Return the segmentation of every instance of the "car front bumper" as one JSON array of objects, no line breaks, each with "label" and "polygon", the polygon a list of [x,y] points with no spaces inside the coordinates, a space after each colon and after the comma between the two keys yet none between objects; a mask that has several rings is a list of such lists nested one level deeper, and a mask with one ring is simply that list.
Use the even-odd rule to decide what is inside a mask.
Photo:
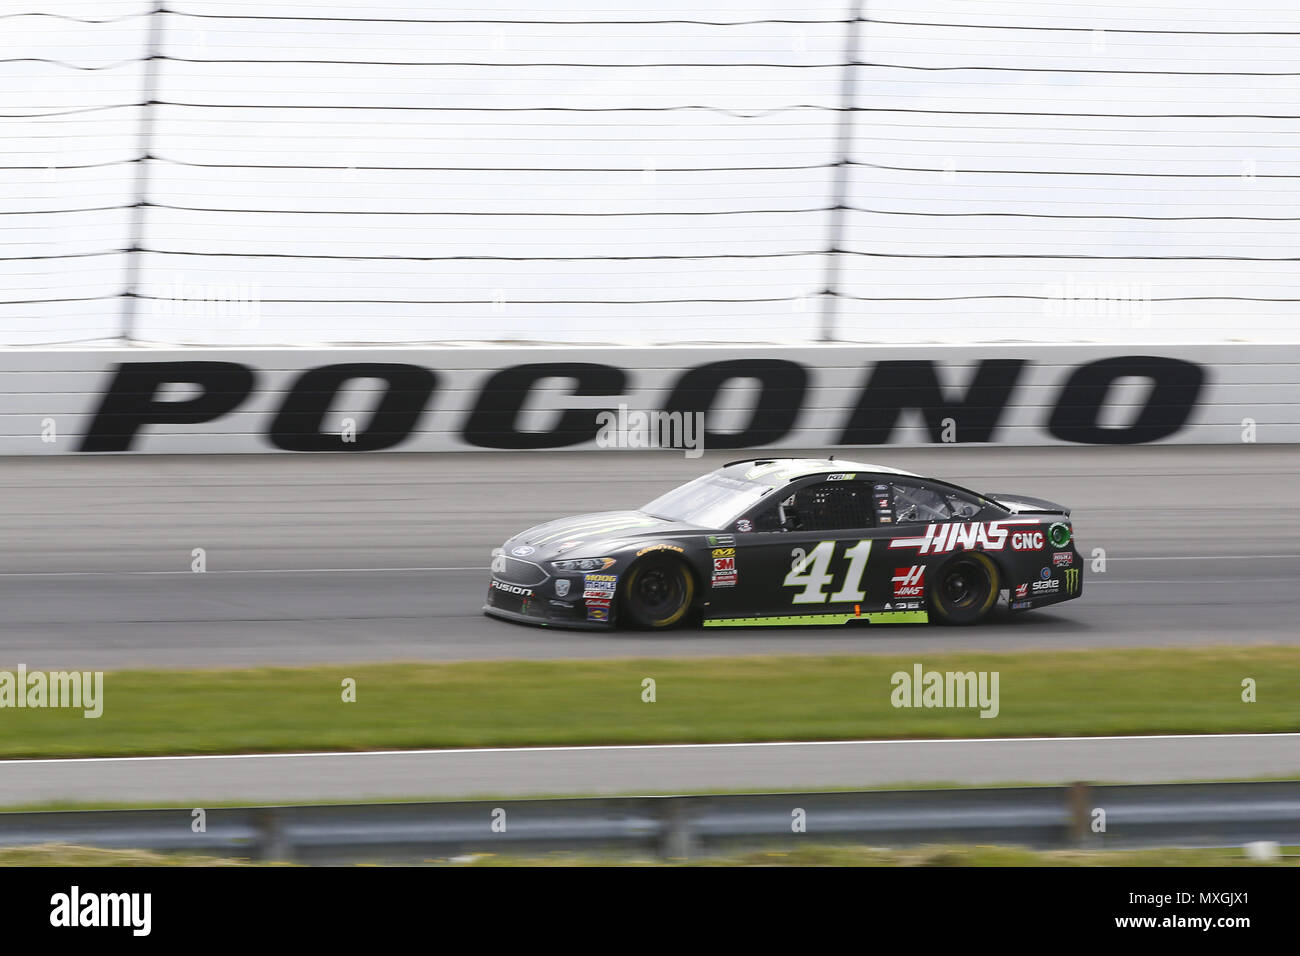
[{"label": "car front bumper", "polygon": [[[590,630],[606,630],[613,626],[612,607],[606,609],[606,619],[593,619],[583,596],[582,575],[568,576],[548,574],[538,566],[522,567],[525,562],[516,562],[509,568],[493,572],[482,611],[487,615],[518,623]],[[556,581],[567,578],[568,588],[563,599],[556,595]]]}]

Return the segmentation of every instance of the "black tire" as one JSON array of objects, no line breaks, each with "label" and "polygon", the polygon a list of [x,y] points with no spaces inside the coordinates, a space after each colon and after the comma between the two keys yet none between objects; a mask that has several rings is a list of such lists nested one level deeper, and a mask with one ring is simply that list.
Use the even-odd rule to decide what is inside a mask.
[{"label": "black tire", "polygon": [[986,616],[996,603],[999,594],[997,568],[988,556],[979,551],[963,551],[934,570],[929,579],[927,590],[929,606],[935,618],[941,623],[956,625],[966,625],[974,623]]},{"label": "black tire", "polygon": [[650,556],[634,564],[625,574],[621,583],[618,611],[621,622],[639,628],[660,630],[678,626],[685,620],[691,609],[696,591],[695,577],[683,562],[675,558],[659,556]]}]

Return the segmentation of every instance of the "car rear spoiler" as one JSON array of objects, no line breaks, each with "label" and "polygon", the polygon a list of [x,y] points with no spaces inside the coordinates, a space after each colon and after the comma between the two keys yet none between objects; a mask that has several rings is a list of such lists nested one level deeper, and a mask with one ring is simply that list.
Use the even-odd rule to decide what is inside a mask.
[{"label": "car rear spoiler", "polygon": [[1068,517],[1071,509],[1063,505],[1044,499],[1020,494],[1006,493],[985,493],[985,497],[990,499],[1016,513],[1040,513],[1061,514]]}]

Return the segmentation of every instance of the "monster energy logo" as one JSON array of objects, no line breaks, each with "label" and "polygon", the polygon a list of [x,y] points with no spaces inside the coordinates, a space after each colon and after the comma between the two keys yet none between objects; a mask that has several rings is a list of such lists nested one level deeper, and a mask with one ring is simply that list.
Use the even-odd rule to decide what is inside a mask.
[{"label": "monster energy logo", "polygon": [[1072,595],[1078,593],[1080,581],[1080,571],[1077,567],[1063,571],[1067,594]]}]

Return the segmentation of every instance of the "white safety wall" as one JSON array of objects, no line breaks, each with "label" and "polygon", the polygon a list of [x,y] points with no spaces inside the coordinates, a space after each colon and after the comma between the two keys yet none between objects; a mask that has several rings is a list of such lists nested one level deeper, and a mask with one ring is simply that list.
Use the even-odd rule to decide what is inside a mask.
[{"label": "white safety wall", "polygon": [[[704,413],[705,447],[822,447],[987,442],[1014,445],[1155,441],[1185,443],[1300,442],[1300,343],[1282,346],[1218,345],[1133,348],[1073,346],[718,348],[625,348],[62,350],[0,352],[0,454],[181,453],[254,453],[310,448],[356,454],[367,450],[440,451],[597,448],[596,411],[647,412],[682,406]],[[399,412],[378,427],[376,413],[388,393]],[[342,439],[351,418],[357,441]],[[374,441],[372,427],[389,432]]]}]

